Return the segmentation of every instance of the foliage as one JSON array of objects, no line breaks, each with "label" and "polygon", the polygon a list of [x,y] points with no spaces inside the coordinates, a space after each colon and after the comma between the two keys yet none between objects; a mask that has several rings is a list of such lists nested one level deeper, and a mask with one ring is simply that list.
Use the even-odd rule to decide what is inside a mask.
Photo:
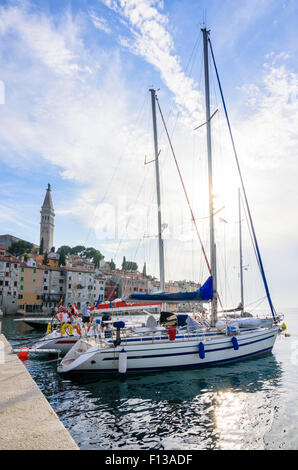
[{"label": "foliage", "polygon": [[66,256],[64,251],[62,251],[64,250],[60,251],[59,256],[59,266],[65,266],[66,264]]},{"label": "foliage", "polygon": [[43,262],[44,265],[48,265],[49,264],[49,260],[47,250],[44,255]]},{"label": "foliage", "polygon": [[85,247],[81,245],[78,245],[72,248],[71,249],[71,254],[76,255],[82,255],[84,252],[86,248]]},{"label": "foliage", "polygon": [[22,240],[15,242],[13,242],[7,250],[11,255],[18,257],[24,255],[24,253],[29,253],[31,252],[33,248],[33,244]]},{"label": "foliage", "polygon": [[112,258],[111,261],[109,263],[111,270],[115,270],[116,268],[115,262],[114,262]]},{"label": "foliage", "polygon": [[44,249],[44,240],[42,237],[40,244],[39,250],[39,254],[41,254],[42,256]]},{"label": "foliage", "polygon": [[59,248],[58,247],[57,253],[60,255],[62,252],[65,256],[69,254],[70,254],[72,249],[71,248],[71,247],[67,245],[64,245]]},{"label": "foliage", "polygon": [[100,263],[101,260],[104,259],[104,255],[98,250],[92,247],[87,248],[81,245],[78,245],[74,247],[71,247],[67,245],[63,245],[56,251],[58,252],[60,256],[59,261],[59,265],[61,264],[60,259],[60,257],[63,262],[65,266],[66,262],[66,256],[72,254],[77,255],[83,258],[85,258],[91,261],[95,264],[95,267],[99,267]]},{"label": "foliage", "polygon": [[138,268],[138,264],[132,261],[126,261],[126,257],[124,255],[122,265],[122,270],[137,270]]}]

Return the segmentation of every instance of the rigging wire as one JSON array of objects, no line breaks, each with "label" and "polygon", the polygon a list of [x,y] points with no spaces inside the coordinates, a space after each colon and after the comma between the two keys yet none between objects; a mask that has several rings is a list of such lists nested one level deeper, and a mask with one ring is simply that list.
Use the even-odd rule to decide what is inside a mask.
[{"label": "rigging wire", "polygon": [[233,149],[237,167],[241,183],[243,193],[245,200],[248,215],[252,232],[253,238],[258,260],[259,260],[259,265],[265,289],[268,301],[271,311],[274,320],[276,320],[275,315],[276,314],[271,298],[268,286],[260,252],[252,219],[250,211],[247,197],[241,170],[234,140],[229,119],[226,106],[221,84],[219,77],[217,68],[214,56],[211,41],[209,36],[208,40],[210,47],[211,53],[219,87],[228,127]]},{"label": "rigging wire", "polygon": [[[88,231],[84,244],[85,246],[87,242],[93,229],[96,219],[96,212],[98,208],[105,200],[114,180],[114,179],[124,155],[124,152],[122,152],[119,157],[117,163],[111,176],[109,180],[103,195],[99,201],[97,203],[94,209],[93,216],[93,220]],[[138,123],[142,114],[147,98],[147,94],[145,94],[145,96],[136,118],[136,124]]]},{"label": "rigging wire", "polygon": [[[175,163],[179,176],[183,189],[187,202],[191,215],[191,217],[195,227],[204,257],[206,263],[210,274],[211,276],[211,267],[209,263],[205,249],[200,236],[192,208],[190,204],[189,198],[186,190],[182,176],[178,163],[172,144],[167,128],[159,102],[158,98],[156,96],[156,99],[161,117],[169,142],[169,143]],[[218,295],[221,306],[223,308],[220,297]]]}]

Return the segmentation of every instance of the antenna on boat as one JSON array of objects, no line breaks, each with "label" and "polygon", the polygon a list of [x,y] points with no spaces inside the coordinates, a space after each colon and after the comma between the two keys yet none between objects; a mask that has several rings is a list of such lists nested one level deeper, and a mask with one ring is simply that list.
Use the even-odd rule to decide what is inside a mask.
[{"label": "antenna on boat", "polygon": [[163,293],[165,290],[165,285],[164,262],[164,251],[162,235],[161,207],[160,185],[159,168],[159,156],[157,136],[156,113],[156,90],[150,88],[152,107],[153,128],[154,142],[154,146],[155,160],[156,182],[157,198],[158,220],[158,229],[159,251],[159,257],[160,279],[160,289]]},{"label": "antenna on boat", "polygon": [[210,238],[210,255],[211,273],[213,280],[213,297],[211,307],[211,325],[214,326],[217,320],[217,283],[216,260],[216,247],[214,239],[214,219],[213,196],[212,164],[211,128],[210,100],[209,75],[208,48],[208,40],[210,31],[203,27],[201,30],[203,34],[204,56],[205,86],[205,94],[206,116],[207,138],[208,168],[209,190],[209,216]]},{"label": "antenna on boat", "polygon": [[239,242],[240,262],[240,284],[241,304],[241,312],[243,316],[244,310],[244,299],[243,278],[243,269],[244,269],[243,265],[242,244],[242,235],[241,214],[241,199],[240,188],[238,188],[238,196],[239,216]]}]

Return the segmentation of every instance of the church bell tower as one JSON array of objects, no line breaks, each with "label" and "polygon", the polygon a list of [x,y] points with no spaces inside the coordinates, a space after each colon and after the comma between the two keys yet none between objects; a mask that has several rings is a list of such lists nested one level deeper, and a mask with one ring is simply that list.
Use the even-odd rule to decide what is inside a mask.
[{"label": "church bell tower", "polygon": [[48,252],[48,254],[53,246],[54,224],[54,219],[55,215],[54,210],[51,194],[51,188],[49,183],[48,186],[43,204],[40,213],[41,213],[40,232],[40,245],[43,246],[43,253]]}]

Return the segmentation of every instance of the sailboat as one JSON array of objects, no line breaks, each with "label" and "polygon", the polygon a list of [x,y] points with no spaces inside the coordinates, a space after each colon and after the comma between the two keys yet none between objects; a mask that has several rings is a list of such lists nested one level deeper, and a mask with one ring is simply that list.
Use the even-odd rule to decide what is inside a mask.
[{"label": "sailboat", "polygon": [[[160,277],[160,293],[132,294],[129,299],[133,301],[188,302],[211,302],[211,326],[201,324],[188,315],[178,315],[168,312],[161,312],[159,324],[153,316],[149,317],[146,326],[142,328],[133,327],[127,328],[124,322],[114,322],[114,337],[106,338],[102,329],[94,338],[81,338],[58,365],[58,372],[62,374],[109,373],[141,373],[154,370],[179,369],[207,367],[259,356],[271,352],[279,331],[279,320],[272,303],[244,187],[233,139],[232,140],[254,240],[255,250],[258,256],[258,264],[260,268],[264,285],[272,316],[270,321],[248,324],[242,319],[242,323],[226,321],[223,326],[218,320],[218,300],[216,254],[214,234],[214,214],[212,188],[212,168],[211,123],[209,81],[209,62],[208,55],[210,49],[215,67],[228,124],[228,117],[220,83],[208,30],[202,28],[204,50],[205,86],[209,194],[210,270],[210,276],[200,289],[194,292],[165,293],[162,229],[159,178],[157,134],[155,104],[157,99],[155,90],[151,89],[155,160],[158,214]],[[230,133],[232,138],[231,128],[229,124]]]}]

